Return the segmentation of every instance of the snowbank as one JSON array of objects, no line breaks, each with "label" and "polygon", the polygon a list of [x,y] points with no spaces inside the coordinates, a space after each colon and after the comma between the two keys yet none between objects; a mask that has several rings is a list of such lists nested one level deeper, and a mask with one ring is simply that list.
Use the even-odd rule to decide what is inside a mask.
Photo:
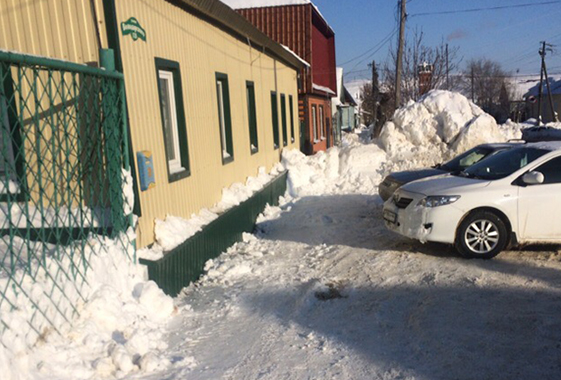
[{"label": "snowbank", "polygon": [[158,260],[167,252],[173,249],[199,231],[205,226],[217,218],[222,213],[248,199],[267,184],[284,169],[281,164],[277,164],[268,174],[263,166],[259,168],[257,177],[248,177],[245,184],[239,183],[234,183],[228,188],[223,189],[222,194],[222,199],[210,209],[201,209],[198,214],[194,214],[188,219],[168,214],[164,220],[158,219],[155,220],[155,242],[151,247],[142,249],[137,252],[138,256],[150,260]]},{"label": "snowbank", "polygon": [[388,154],[388,159],[395,164],[392,171],[417,167],[430,166],[449,159],[479,144],[490,142],[501,142],[521,137],[520,126],[513,123],[498,125],[493,118],[461,94],[447,91],[436,90],[430,92],[417,102],[412,102],[395,112],[393,121],[386,123],[383,128],[378,142]]},{"label": "snowbank", "polygon": [[[2,333],[0,348],[0,367],[2,371],[2,379],[11,380],[34,378],[73,379],[87,379],[105,377],[122,377],[128,374],[152,371],[170,364],[161,354],[166,347],[161,340],[166,320],[174,313],[173,299],[167,296],[152,281],[146,281],[143,267],[136,265],[128,258],[121,240],[134,240],[134,233],[130,229],[127,237],[122,236],[115,240],[106,239],[102,242],[95,240],[89,242],[85,254],[91,264],[86,277],[87,285],[82,288],[83,299],[70,292],[73,288],[62,283],[65,295],[74,301],[80,316],[70,325],[57,326],[61,334],[57,334],[50,328],[45,328],[39,337],[31,330],[27,322],[36,311],[31,299],[16,297],[18,309],[10,311],[6,302],[2,304],[3,320],[11,326]],[[32,297],[35,293],[39,298],[32,301],[42,304],[52,286],[47,275],[38,275],[37,281],[21,284]],[[63,259],[64,270],[71,274],[72,261]],[[56,313],[45,308],[49,318],[57,320]],[[51,267],[52,258],[47,258],[47,268]]]},{"label": "snowbank", "polygon": [[479,144],[491,142],[502,142],[512,139],[520,138],[522,125],[510,122],[498,126],[493,118],[461,94],[438,90],[430,92],[418,101],[410,103],[396,111],[392,121],[385,124],[379,138],[372,141],[365,141],[370,134],[368,128],[343,136],[343,145],[307,158],[298,151],[283,151],[283,164],[289,171],[289,193],[292,197],[325,194],[350,193],[377,194],[377,186],[389,172],[432,166],[442,162]]}]

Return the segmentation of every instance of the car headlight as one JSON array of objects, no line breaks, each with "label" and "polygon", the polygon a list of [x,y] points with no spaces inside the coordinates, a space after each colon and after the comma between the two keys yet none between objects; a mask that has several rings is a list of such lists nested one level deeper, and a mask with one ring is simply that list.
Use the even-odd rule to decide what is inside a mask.
[{"label": "car headlight", "polygon": [[432,207],[436,207],[450,204],[455,202],[461,197],[456,195],[457,196],[428,196],[420,200],[418,204],[420,206],[432,208]]},{"label": "car headlight", "polygon": [[388,177],[386,177],[382,183],[382,185],[386,187],[394,190],[401,186],[402,184],[402,183],[392,178]]}]

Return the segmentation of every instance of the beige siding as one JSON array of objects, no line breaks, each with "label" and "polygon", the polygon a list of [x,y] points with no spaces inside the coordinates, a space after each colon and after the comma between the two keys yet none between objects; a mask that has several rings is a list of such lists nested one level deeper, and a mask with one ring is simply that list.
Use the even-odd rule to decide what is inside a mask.
[{"label": "beige siding", "polygon": [[[91,0],[0,0],[0,48],[14,51],[83,63],[90,62],[98,62],[99,44],[95,24],[95,19]],[[102,46],[107,48],[107,43],[103,13],[102,0],[94,0],[99,25],[100,37]]]},{"label": "beige siding", "polygon": [[[255,176],[260,165],[269,170],[280,160],[280,149],[273,149],[273,141],[270,91],[282,93],[297,99],[297,71],[249,46],[220,29],[163,0],[122,0],[117,3],[117,19],[120,23],[134,16],[146,32],[147,42],[120,35],[131,131],[134,151],[147,150],[153,152],[156,181],[156,187],[141,193],[142,216],[139,223],[139,247],[154,242],[154,220],[170,214],[187,218],[205,207],[210,207],[220,200],[222,189],[236,182],[245,182],[248,176]],[[176,61],[180,66],[191,170],[191,176],[172,183],[168,181],[156,78],[155,57]],[[215,72],[228,74],[232,121],[234,162],[222,164],[215,81]],[[251,156],[250,149],[245,83],[248,79],[255,83],[259,152]],[[296,105],[294,105],[295,141],[286,148],[299,147]],[[282,146],[282,128],[279,103],[279,132]],[[287,119],[289,119],[289,108],[287,103]],[[290,132],[290,120],[286,128]]]}]

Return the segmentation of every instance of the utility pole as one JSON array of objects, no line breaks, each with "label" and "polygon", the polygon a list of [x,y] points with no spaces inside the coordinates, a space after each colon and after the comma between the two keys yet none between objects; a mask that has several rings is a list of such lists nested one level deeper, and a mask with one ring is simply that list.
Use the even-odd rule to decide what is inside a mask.
[{"label": "utility pole", "polygon": [[399,108],[401,101],[401,82],[402,66],[402,62],[404,39],[405,28],[406,14],[406,0],[399,0],[401,5],[400,20],[400,26],[399,39],[397,59],[396,66],[396,72],[395,95],[395,108]]},{"label": "utility pole", "polygon": [[372,136],[374,138],[378,137],[379,133],[379,130],[381,126],[381,122],[378,118],[379,96],[380,93],[379,88],[379,78],[375,61],[373,60],[371,64],[372,74],[371,101],[372,99],[372,118],[374,126]]},{"label": "utility pole", "polygon": [[552,96],[547,70],[545,59],[546,54],[547,50],[552,51],[553,45],[549,44],[542,40],[542,46],[539,52],[542,59],[541,66],[540,77],[540,81],[538,103],[538,125],[542,125],[541,105],[541,101],[543,90],[543,78],[545,75],[546,84],[548,92],[548,97],[551,111],[552,121],[557,122],[559,121],[557,112],[555,111]]},{"label": "utility pole", "polygon": [[541,108],[541,104],[543,88],[543,76],[544,72],[543,70],[545,59],[545,41],[542,41],[542,47],[539,51],[539,53],[542,59],[541,63],[540,74],[539,94],[538,99],[538,126],[543,124],[542,121]]}]

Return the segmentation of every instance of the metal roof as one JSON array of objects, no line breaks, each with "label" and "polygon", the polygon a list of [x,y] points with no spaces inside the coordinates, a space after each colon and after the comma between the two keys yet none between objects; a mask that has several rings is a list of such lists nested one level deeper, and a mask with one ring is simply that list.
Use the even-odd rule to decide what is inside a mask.
[{"label": "metal roof", "polygon": [[219,0],[165,0],[182,8],[186,8],[194,14],[215,24],[231,34],[236,36],[242,41],[253,47],[278,58],[296,69],[301,69],[305,66],[299,59],[289,52],[278,43],[271,39],[252,24],[247,19]]}]

